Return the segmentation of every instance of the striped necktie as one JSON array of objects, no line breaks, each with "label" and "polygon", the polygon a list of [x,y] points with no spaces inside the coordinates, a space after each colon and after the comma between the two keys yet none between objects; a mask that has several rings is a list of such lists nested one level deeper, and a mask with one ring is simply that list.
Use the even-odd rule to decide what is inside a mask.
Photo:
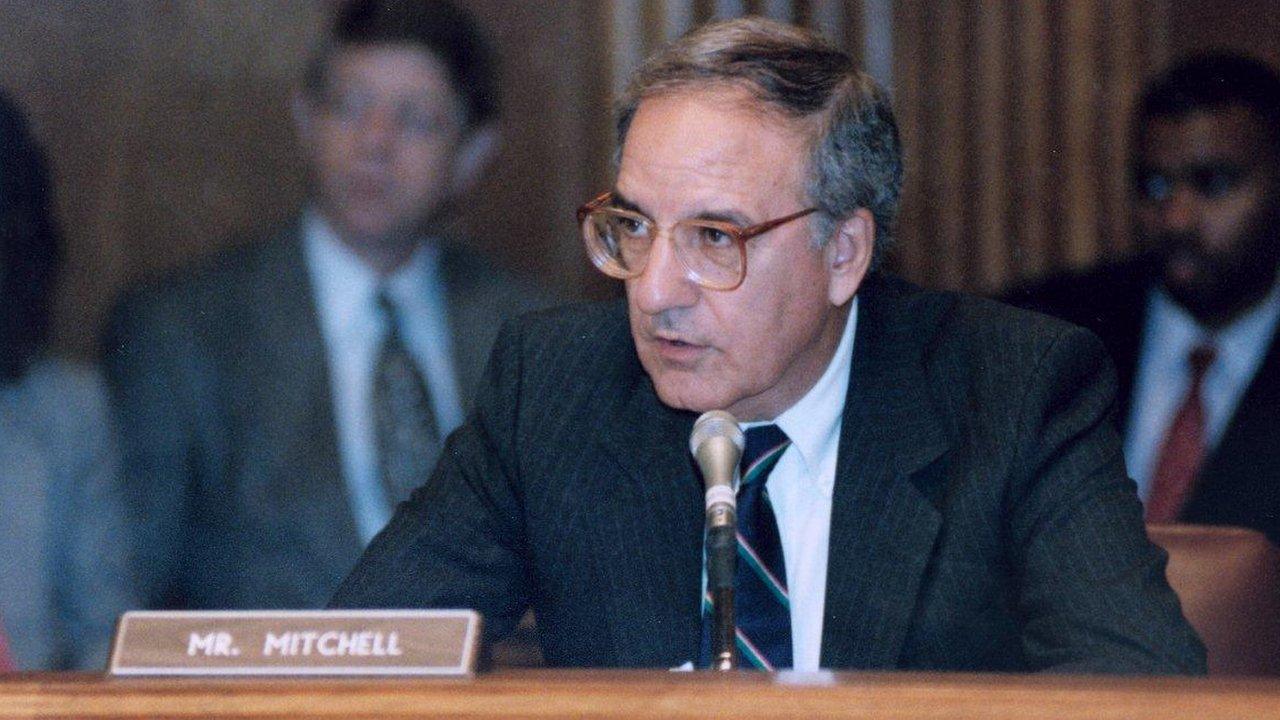
[{"label": "striped necktie", "polygon": [[[771,470],[790,444],[786,434],[774,424],[747,429],[741,465],[742,471],[737,497],[738,533],[738,560],[735,577],[735,604],[736,638],[741,667],[768,670],[792,667],[792,646],[789,597],[786,585],[785,563],[776,520],[766,489],[766,481]],[[711,603],[710,594],[705,594],[703,600],[702,667],[710,663]]]}]

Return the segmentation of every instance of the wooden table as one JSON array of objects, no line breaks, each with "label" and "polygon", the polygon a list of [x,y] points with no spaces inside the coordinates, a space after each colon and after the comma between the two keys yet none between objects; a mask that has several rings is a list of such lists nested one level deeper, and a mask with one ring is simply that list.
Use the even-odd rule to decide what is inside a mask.
[{"label": "wooden table", "polygon": [[25,674],[0,679],[0,718],[73,718],[77,719],[206,718],[247,719],[276,718],[608,718],[612,719],[683,718],[794,718],[805,720],[832,718],[913,718],[959,720],[970,718],[1190,719],[1197,720],[1280,718],[1280,681],[1259,679],[1124,678],[862,673],[791,675],[680,673],[653,671],[509,671],[467,679],[179,679],[104,678],[94,675]]}]

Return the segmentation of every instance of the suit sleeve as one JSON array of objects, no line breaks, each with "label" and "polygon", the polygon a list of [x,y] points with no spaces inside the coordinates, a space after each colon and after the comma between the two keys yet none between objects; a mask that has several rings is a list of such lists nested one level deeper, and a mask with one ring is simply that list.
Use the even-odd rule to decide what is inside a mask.
[{"label": "suit sleeve", "polygon": [[199,482],[197,460],[200,452],[194,417],[199,410],[194,386],[205,372],[198,366],[200,353],[189,323],[173,304],[146,294],[133,296],[116,308],[104,340],[102,358],[120,442],[121,469],[118,475],[117,495],[123,499],[130,547],[130,577],[143,607],[183,606],[183,557],[189,531],[192,497]]},{"label": "suit sleeve", "polygon": [[354,608],[476,608],[484,617],[486,639],[498,639],[513,629],[529,603],[522,506],[518,489],[519,468],[517,426],[521,388],[520,332],[510,323],[499,336],[468,421],[448,437],[442,457],[430,479],[399,507],[392,519],[370,545],[334,597],[331,606]]},{"label": "suit sleeve", "polygon": [[1089,673],[1205,673],[1205,648],[1181,614],[1180,603],[1165,579],[1166,554],[1147,540],[1139,501],[1125,468],[1120,443],[1111,420],[1115,390],[1114,373],[1100,342],[1090,333],[1073,327],[1059,335],[1042,357],[1021,406],[1016,470],[1007,513],[1015,566],[1021,574],[1017,606],[1022,618],[1022,644],[1028,664],[1035,669]]}]

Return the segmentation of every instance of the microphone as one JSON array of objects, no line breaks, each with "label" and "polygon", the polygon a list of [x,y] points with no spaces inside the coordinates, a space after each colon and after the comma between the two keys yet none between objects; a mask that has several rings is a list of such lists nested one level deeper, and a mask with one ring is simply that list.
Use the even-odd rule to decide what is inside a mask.
[{"label": "microphone", "polygon": [[733,670],[737,664],[735,636],[734,599],[734,581],[737,553],[736,530],[736,495],[734,483],[738,473],[738,465],[744,445],[744,436],[734,417],[729,412],[714,410],[702,414],[695,423],[690,438],[690,449],[704,478],[706,511],[706,553],[707,587],[713,602],[712,649],[712,667],[719,670]]},{"label": "microphone", "polygon": [[696,420],[690,438],[690,450],[696,459],[704,480],[706,491],[706,504],[708,527],[714,527],[726,524],[735,525],[736,499],[734,484],[744,443],[744,436],[735,419],[730,413],[720,410],[713,410],[703,414]]}]

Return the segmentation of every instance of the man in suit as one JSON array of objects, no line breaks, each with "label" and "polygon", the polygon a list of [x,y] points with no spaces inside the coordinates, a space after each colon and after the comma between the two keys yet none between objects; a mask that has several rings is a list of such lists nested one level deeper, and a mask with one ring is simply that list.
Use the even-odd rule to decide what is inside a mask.
[{"label": "man in suit", "polygon": [[472,186],[495,146],[496,103],[492,56],[473,22],[460,8],[445,2],[400,3],[357,1],[339,10],[332,35],[314,58],[293,106],[310,173],[310,202],[290,226],[218,257],[199,270],[134,293],[116,311],[104,356],[124,435],[125,495],[132,508],[138,559],[136,581],[152,607],[312,607],[323,605],[395,505],[430,472],[443,435],[459,424],[501,320],[535,305],[535,292],[439,234],[441,216]]},{"label": "man in suit", "polygon": [[1105,421],[1115,385],[1100,344],[1082,329],[984,301],[920,290],[872,268],[896,216],[902,167],[895,121],[884,93],[842,53],[809,31],[756,17],[706,26],[645,62],[620,102],[618,173],[613,189],[579,210],[588,252],[601,271],[625,281],[626,301],[539,314],[508,325],[498,341],[472,417],[451,437],[442,463],[372,544],[334,598],[335,606],[464,606],[481,610],[492,638],[502,635],[530,605],[537,615],[544,656],[553,665],[670,667],[707,662],[709,611],[703,589],[703,488],[687,448],[696,413],[727,409],[746,429],[744,467],[738,489],[737,638],[743,665],[761,668],[888,668],[1126,672],[1203,672],[1203,651],[1164,579],[1164,555],[1147,542],[1114,431]]},{"label": "man in suit", "polygon": [[1134,121],[1133,194],[1137,237],[1144,252],[1132,260],[1050,280],[1010,295],[1011,301],[1054,314],[1091,329],[1101,336],[1118,367],[1120,383],[1118,418],[1124,430],[1128,467],[1146,504],[1148,521],[1237,525],[1259,529],[1280,543],[1280,350],[1274,339],[1280,304],[1277,275],[1280,264],[1280,76],[1260,62],[1236,55],[1212,54],[1187,58],[1156,79],[1141,96]]}]

